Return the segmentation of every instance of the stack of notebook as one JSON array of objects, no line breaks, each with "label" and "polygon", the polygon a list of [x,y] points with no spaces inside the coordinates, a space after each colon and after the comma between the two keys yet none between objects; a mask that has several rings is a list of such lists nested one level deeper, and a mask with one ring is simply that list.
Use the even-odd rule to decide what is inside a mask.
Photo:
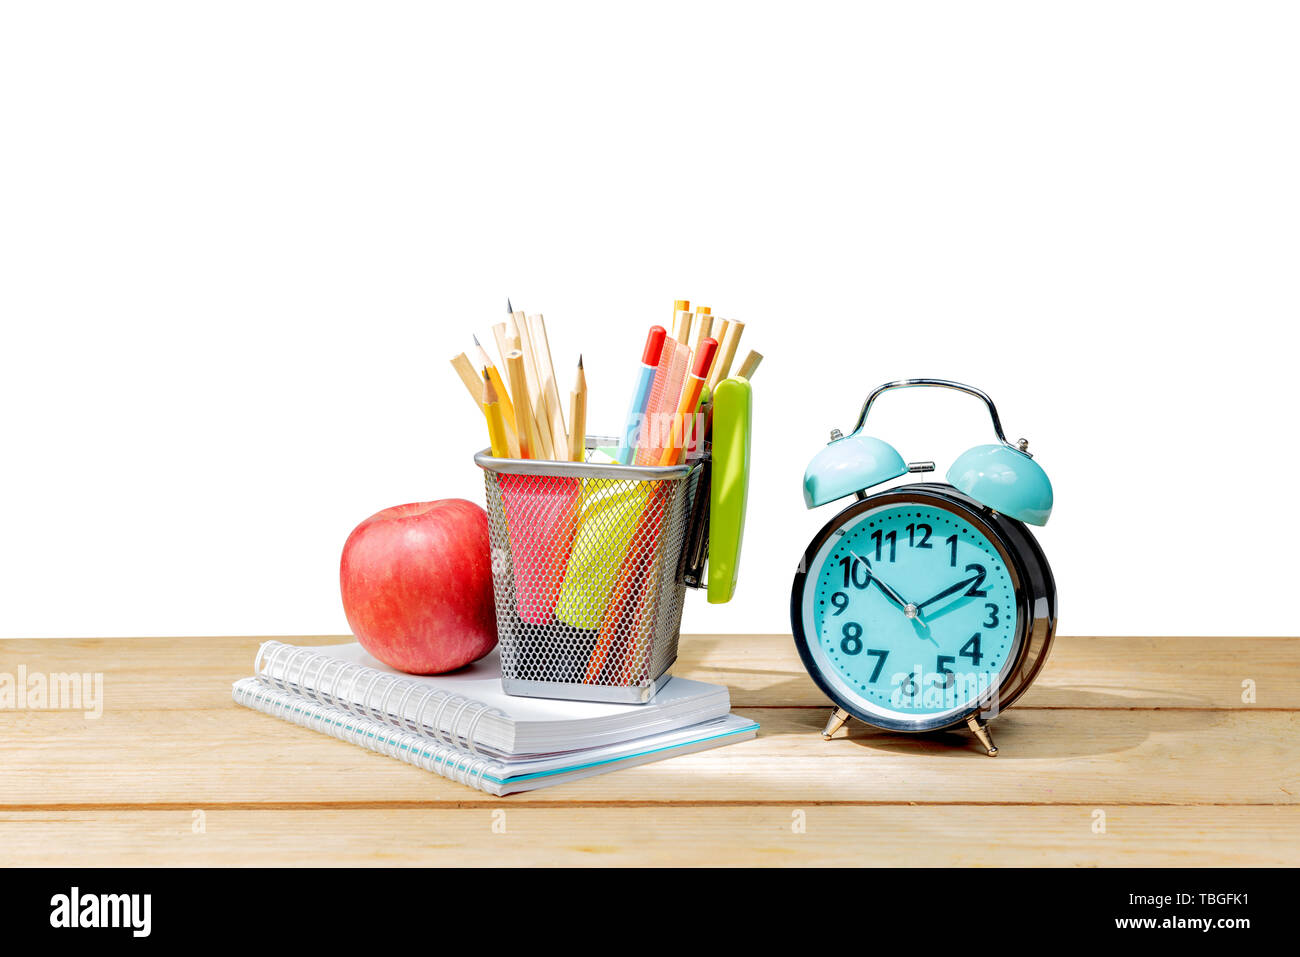
[{"label": "stack of notebook", "polygon": [[501,689],[498,652],[450,675],[416,676],[399,673],[368,656],[359,644],[302,648],[270,640],[261,647],[254,664],[254,676],[235,682],[233,696],[237,703],[410,763],[495,795],[529,790],[753,738],[759,725],[731,713],[727,688],[678,677],[671,678],[648,705],[618,705],[506,696]]}]

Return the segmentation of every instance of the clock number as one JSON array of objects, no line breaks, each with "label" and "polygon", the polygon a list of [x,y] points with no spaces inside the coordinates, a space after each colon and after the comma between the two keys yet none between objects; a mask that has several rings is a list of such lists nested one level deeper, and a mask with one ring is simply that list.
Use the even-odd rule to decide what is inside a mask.
[{"label": "clock number", "polygon": [[[930,549],[933,547],[929,542],[933,529],[929,524],[920,523],[922,524],[910,524],[906,526],[909,538],[909,546],[917,548]],[[921,530],[923,534],[919,542],[915,540],[916,530]]]},{"label": "clock number", "polygon": [[975,633],[962,647],[959,651],[959,655],[969,658],[974,666],[978,667],[983,657],[981,650],[981,633]]},{"label": "clock number", "polygon": [[982,627],[989,628],[997,627],[1000,621],[999,616],[999,606],[994,603],[986,603],[985,606],[989,614],[989,620],[983,623]]},{"label": "clock number", "polygon": [[[842,567],[844,572],[844,587],[847,588],[851,585],[856,588],[861,589],[867,588],[871,581],[871,573],[867,564],[855,555],[842,558],[839,563]],[[859,582],[859,569],[863,579]]]},{"label": "clock number", "polygon": [[952,687],[955,681],[955,674],[947,668],[947,664],[955,663],[955,657],[941,655],[937,657],[937,673],[936,678],[942,676],[942,680],[934,682],[933,687],[938,688],[947,689]]},{"label": "clock number", "polygon": [[917,681],[917,674],[914,672],[907,675],[900,686],[900,691],[909,697],[914,697],[920,692],[920,687]]},{"label": "clock number", "polygon": [[986,570],[983,565],[975,564],[968,564],[965,569],[966,572],[974,572],[977,576],[976,580],[972,582],[970,587],[965,593],[965,597],[986,597],[988,593],[979,587],[985,579],[987,574]]},{"label": "clock number", "polygon": [[854,656],[860,654],[863,649],[861,638],[863,630],[860,624],[851,621],[845,623],[842,630],[842,639],[840,645],[841,650],[847,655]]},{"label": "clock number", "polygon": [[871,537],[875,544],[875,557],[878,562],[882,560],[883,550],[883,545],[886,540],[889,542],[889,556],[888,561],[892,563],[896,561],[897,531],[891,531],[885,535],[881,530],[872,533]]},{"label": "clock number", "polygon": [[880,676],[889,653],[888,650],[872,649],[867,649],[866,653],[871,656],[876,657],[877,660],[873,671],[869,679],[869,683],[876,683]]},{"label": "clock number", "polygon": [[957,561],[957,553],[958,535],[954,534],[946,539],[946,543],[950,546],[950,567],[956,567]]},{"label": "clock number", "polygon": [[844,613],[848,606],[849,602],[848,594],[838,591],[831,594],[831,604],[837,609],[832,615],[838,616]]}]

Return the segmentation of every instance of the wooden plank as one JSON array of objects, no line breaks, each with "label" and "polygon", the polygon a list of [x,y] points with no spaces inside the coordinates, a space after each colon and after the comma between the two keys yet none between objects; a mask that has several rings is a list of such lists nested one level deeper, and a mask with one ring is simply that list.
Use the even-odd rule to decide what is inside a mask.
[{"label": "wooden plank", "polygon": [[[1257,708],[1300,709],[1300,638],[1158,638],[1065,636],[1057,639],[1041,676],[1015,707],[1025,708],[1242,708],[1243,679],[1254,681]],[[823,706],[827,700],[805,672],[789,635],[683,637],[677,674],[728,685],[736,706]]]},{"label": "wooden plank", "polygon": [[[260,637],[188,637],[184,638],[70,639],[0,640],[0,672],[14,674],[20,664],[30,672],[59,673],[79,672],[104,673],[105,708],[117,709],[223,709],[230,703],[231,685],[236,679],[250,675],[258,646],[267,639]],[[299,636],[283,640],[297,644],[315,646],[350,642],[351,636]]]},{"label": "wooden plank", "polygon": [[[1300,638],[1127,638],[1059,637],[1043,674],[1016,708],[1242,708],[1242,681],[1255,682],[1255,709],[1300,709],[1300,688],[1296,662],[1300,660]],[[248,674],[261,637],[211,638],[74,639],[0,641],[0,671],[13,673],[19,664],[44,672],[85,671],[105,673],[105,696],[110,707],[156,709],[226,708],[231,682]],[[729,685],[735,706],[823,706],[826,700],[802,668],[789,635],[760,636],[684,636],[675,674]],[[302,646],[345,642],[351,639],[337,636],[301,636],[281,639]]]},{"label": "wooden plank", "polygon": [[873,733],[854,723],[847,737],[824,743],[817,735],[826,714],[822,709],[737,709],[764,725],[759,739],[505,799],[492,798],[416,768],[229,703],[222,710],[134,711],[109,708],[98,721],[67,712],[17,712],[0,724],[0,807],[171,804],[179,806],[350,803],[612,803],[884,803],[1291,804],[1300,796],[1300,714],[1293,712],[1012,709],[993,724],[1001,756],[989,759],[963,733],[925,739]]},{"label": "wooden plank", "polygon": [[1300,863],[1300,808],[1296,807],[966,806],[809,806],[801,807],[526,808],[291,810],[172,810],[0,812],[0,864],[7,866],[342,866],[346,867],[419,865],[600,866],[722,865],[743,866],[1295,866]]}]

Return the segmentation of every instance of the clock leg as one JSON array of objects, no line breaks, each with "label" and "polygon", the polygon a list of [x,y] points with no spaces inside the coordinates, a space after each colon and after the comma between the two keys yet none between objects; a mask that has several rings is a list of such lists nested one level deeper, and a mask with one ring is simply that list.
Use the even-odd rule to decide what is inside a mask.
[{"label": "clock leg", "polygon": [[836,708],[832,713],[822,733],[823,738],[829,740],[833,735],[837,731],[850,719],[850,716],[844,709]]},{"label": "clock leg", "polygon": [[986,749],[988,756],[997,756],[998,750],[992,739],[986,723],[982,722],[976,717],[972,715],[966,719],[968,726],[972,732]]}]

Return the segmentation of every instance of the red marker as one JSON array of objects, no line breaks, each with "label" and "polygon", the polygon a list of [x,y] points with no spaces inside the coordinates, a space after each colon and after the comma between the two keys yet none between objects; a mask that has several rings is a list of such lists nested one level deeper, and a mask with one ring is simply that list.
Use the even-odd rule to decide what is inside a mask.
[{"label": "red marker", "polygon": [[625,426],[625,432],[618,453],[618,461],[622,464],[630,464],[636,447],[636,440],[646,413],[650,398],[651,390],[666,337],[666,331],[664,327],[656,325],[650,328],[644,349],[637,381]]}]

